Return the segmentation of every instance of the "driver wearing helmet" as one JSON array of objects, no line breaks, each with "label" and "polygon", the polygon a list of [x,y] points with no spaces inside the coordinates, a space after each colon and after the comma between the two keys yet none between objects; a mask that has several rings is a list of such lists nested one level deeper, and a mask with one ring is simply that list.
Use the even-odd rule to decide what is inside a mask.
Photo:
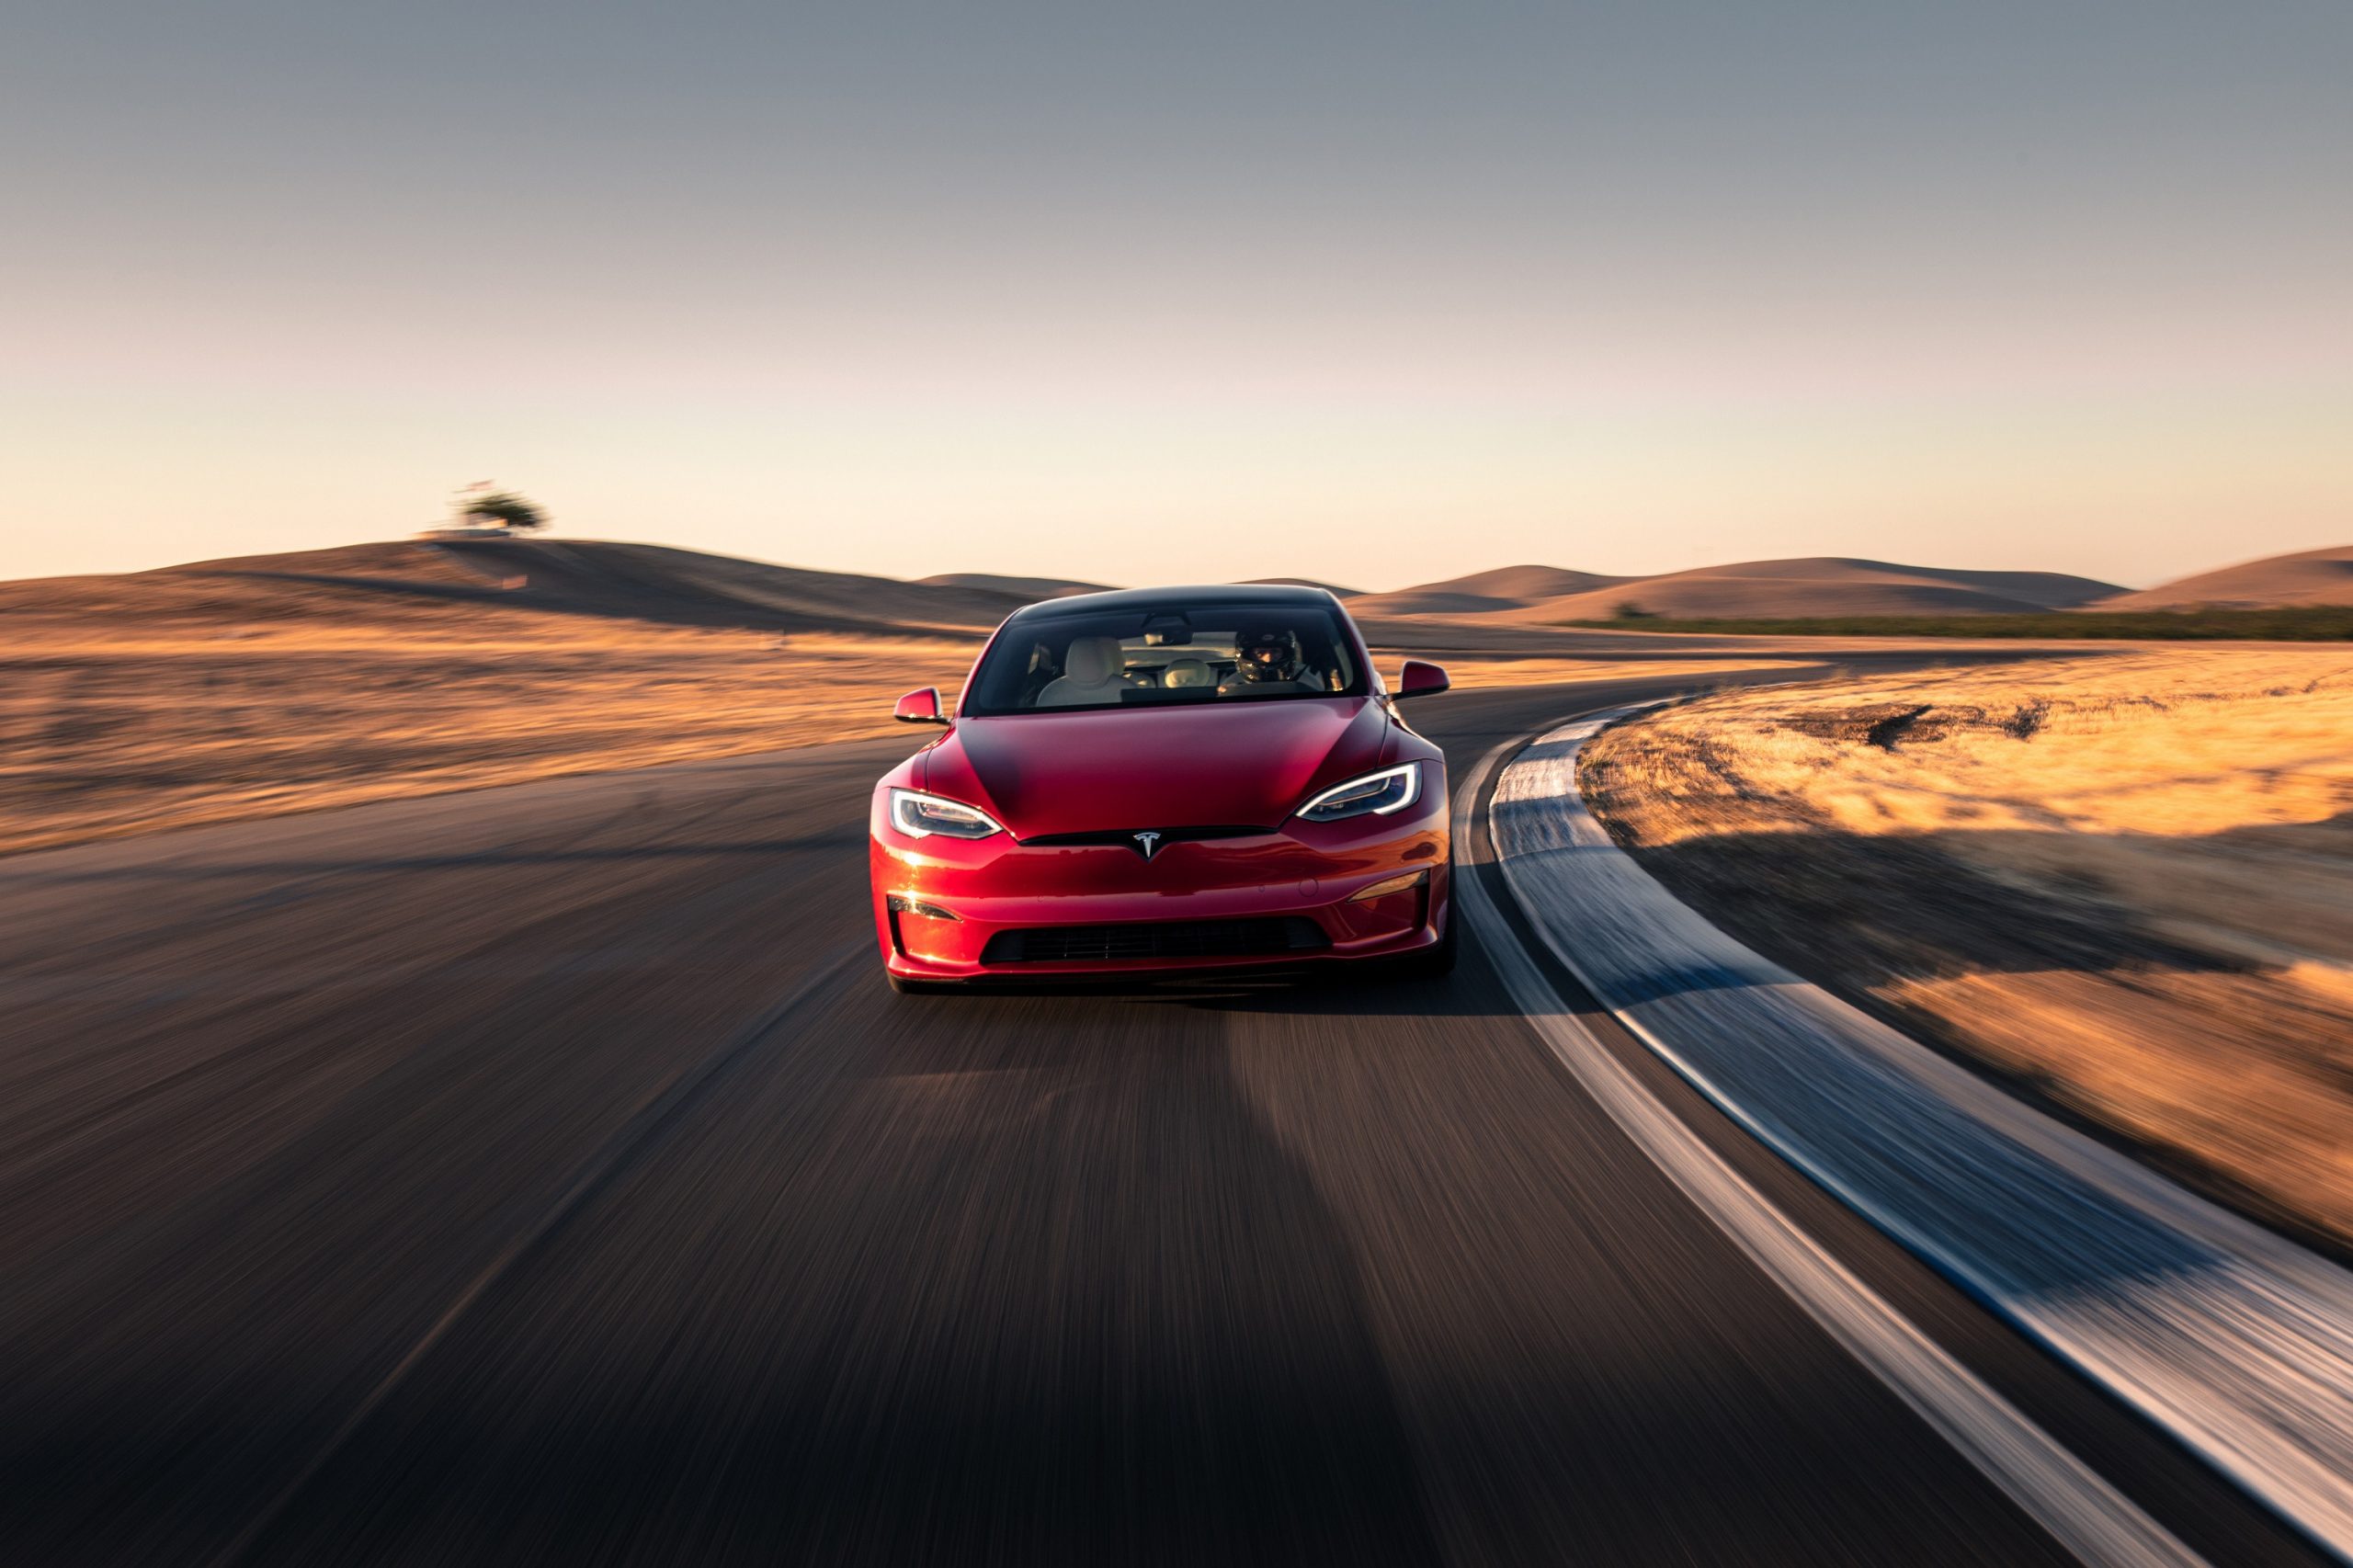
[{"label": "driver wearing helmet", "polygon": [[1296,634],[1287,628],[1263,627],[1244,630],[1236,635],[1236,670],[1219,684],[1221,693],[1248,693],[1281,690],[1324,692],[1325,684],[1305,666]]}]

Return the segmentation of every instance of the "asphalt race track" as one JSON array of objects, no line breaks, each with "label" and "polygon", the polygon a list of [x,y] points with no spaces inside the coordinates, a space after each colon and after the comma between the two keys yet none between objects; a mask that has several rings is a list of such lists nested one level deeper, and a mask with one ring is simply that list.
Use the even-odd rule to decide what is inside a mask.
[{"label": "asphalt race track", "polygon": [[[1823,1333],[1627,1141],[1519,1017],[1474,940],[1449,982],[1193,984],[1125,992],[899,998],[884,987],[865,911],[864,811],[870,783],[916,736],[195,831],[0,860],[0,1558],[17,1563],[1071,1563],[2042,1562],[2066,1560],[2040,1529]],[[1657,1095],[1908,1316],[2198,1551],[2221,1563],[2301,1561],[2286,1533],[2163,1438],[2041,1358],[1730,1128],[1600,1017],[1589,1020]],[[1438,697],[1412,711],[1461,774],[1497,743],[1676,681]]]}]

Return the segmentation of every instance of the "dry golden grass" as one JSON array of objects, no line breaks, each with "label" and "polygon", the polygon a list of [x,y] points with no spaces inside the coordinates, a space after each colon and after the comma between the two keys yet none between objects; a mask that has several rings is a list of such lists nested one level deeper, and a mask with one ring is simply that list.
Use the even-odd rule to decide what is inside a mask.
[{"label": "dry golden grass", "polygon": [[[982,639],[979,631],[892,638],[704,629],[383,588],[382,577],[397,573],[399,585],[481,590],[482,579],[432,552],[389,546],[272,559],[276,570],[320,573],[312,578],[199,570],[0,585],[0,853],[208,822],[898,733],[889,709],[901,691],[932,683],[951,698]],[[1654,665],[1487,657],[1452,665],[1462,686],[1608,678]]]},{"label": "dry golden grass", "polygon": [[1873,678],[1830,687],[1751,691],[1696,703],[1613,731],[1588,751],[1586,783],[1613,831],[1677,891],[1761,949],[1925,1035],[1983,1062],[2253,1211],[2339,1245],[2353,1244],[2353,656],[2338,650],[2198,648]]},{"label": "dry golden grass", "polygon": [[280,812],[890,733],[890,702],[909,686],[958,681],[971,650],[952,642],[828,641],[819,647],[767,635],[600,621],[497,635],[370,642],[342,628],[320,637],[284,633],[194,644],[171,639],[29,649],[18,642],[0,660],[0,851]]}]

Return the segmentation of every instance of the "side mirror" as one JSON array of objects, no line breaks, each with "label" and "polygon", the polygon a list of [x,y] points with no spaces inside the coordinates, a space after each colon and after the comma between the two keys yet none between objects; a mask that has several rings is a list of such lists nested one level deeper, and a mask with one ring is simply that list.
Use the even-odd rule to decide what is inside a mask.
[{"label": "side mirror", "polygon": [[946,724],[949,721],[941,711],[937,687],[927,687],[909,692],[898,699],[894,709],[894,718],[902,722],[934,724]]},{"label": "side mirror", "polygon": [[1437,694],[1449,689],[1450,682],[1446,671],[1438,665],[1422,661],[1407,659],[1402,665],[1399,686],[1393,696],[1398,699]]}]

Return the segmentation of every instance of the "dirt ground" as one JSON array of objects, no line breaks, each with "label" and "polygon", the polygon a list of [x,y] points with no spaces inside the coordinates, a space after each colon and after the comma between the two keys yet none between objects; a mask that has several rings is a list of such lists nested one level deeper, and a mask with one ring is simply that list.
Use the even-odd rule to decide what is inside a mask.
[{"label": "dirt ground", "polygon": [[1584,787],[1611,831],[1670,887],[1755,948],[2156,1161],[2212,1194],[2344,1256],[2353,1255],[2353,653],[2239,646],[2002,665],[1722,696],[1617,727],[1586,751]]}]

